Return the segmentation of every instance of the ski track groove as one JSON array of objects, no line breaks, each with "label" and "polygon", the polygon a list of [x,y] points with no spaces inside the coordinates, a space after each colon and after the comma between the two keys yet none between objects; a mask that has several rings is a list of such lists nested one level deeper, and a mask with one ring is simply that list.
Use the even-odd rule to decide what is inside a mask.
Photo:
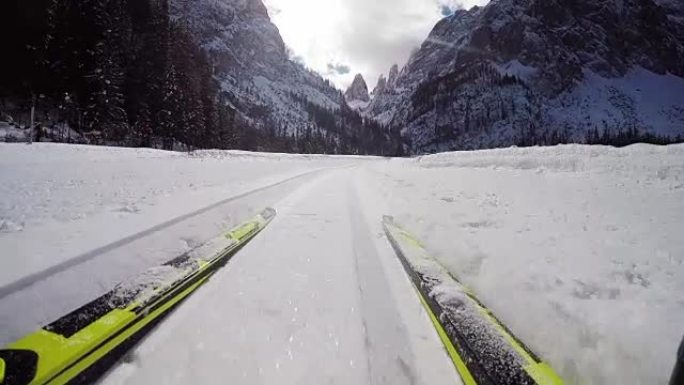
[{"label": "ski track groove", "polygon": [[184,221],[203,214],[226,204],[272,188],[277,187],[301,178],[330,169],[331,168],[323,168],[310,171],[287,178],[274,183],[241,193],[211,204],[195,211],[179,216],[145,230],[126,237],[67,260],[38,272],[28,275],[4,286],[0,287],[0,300],[8,296],[25,289],[45,279],[96,258],[101,255],[108,252],[140,239]]},{"label": "ski track groove", "polygon": [[393,297],[389,296],[390,288],[387,277],[372,239],[372,233],[363,215],[357,191],[350,182],[347,193],[347,202],[353,247],[353,254],[360,301],[362,320],[366,345],[366,357],[368,361],[368,374],[370,383],[375,384],[387,383],[412,385],[416,384],[416,375],[412,369],[406,362],[415,362],[407,336],[408,332],[405,325],[397,311],[398,306]]}]

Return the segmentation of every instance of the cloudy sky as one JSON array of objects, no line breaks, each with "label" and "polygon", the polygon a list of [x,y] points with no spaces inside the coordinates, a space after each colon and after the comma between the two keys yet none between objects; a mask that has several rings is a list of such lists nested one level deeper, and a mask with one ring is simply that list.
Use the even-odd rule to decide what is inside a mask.
[{"label": "cloudy sky", "polygon": [[455,9],[487,4],[488,0],[264,0],[271,18],[278,27],[283,38],[292,51],[294,57],[332,81],[342,89],[348,87],[356,73],[362,73],[372,91],[380,74],[387,74],[391,65],[396,63],[402,66],[408,58],[412,50],[418,47],[438,20]]}]

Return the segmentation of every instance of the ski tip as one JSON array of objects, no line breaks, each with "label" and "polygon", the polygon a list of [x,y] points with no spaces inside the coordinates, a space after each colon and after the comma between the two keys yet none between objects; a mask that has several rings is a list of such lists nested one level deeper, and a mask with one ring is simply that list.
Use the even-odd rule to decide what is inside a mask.
[{"label": "ski tip", "polygon": [[[429,254],[419,240],[393,221],[392,216],[384,216],[383,220],[387,237],[412,282],[414,287],[463,383],[468,385],[505,383],[547,385],[562,385],[563,381],[550,365],[539,358],[525,345],[480,302],[470,290],[459,282],[449,270]],[[491,344],[479,344],[479,341],[491,341]]]},{"label": "ski tip", "polygon": [[275,209],[271,207],[267,207],[260,213],[261,217],[267,220],[269,220],[276,216],[276,212],[277,213]]},{"label": "ski tip", "polygon": [[383,215],[383,223],[388,224],[394,224],[394,217],[389,215]]}]

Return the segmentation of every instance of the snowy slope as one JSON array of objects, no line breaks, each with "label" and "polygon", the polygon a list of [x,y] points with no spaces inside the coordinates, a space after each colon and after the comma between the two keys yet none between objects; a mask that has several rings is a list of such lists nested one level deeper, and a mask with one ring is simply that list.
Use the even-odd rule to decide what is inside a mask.
[{"label": "snowy slope", "polygon": [[684,146],[632,146],[622,149],[594,146],[568,146],[448,153],[409,159],[309,156],[212,151],[184,154],[159,151],[84,146],[0,144],[0,216],[3,220],[0,301],[0,344],[4,344],[60,316],[152,266],[195,248],[263,206],[274,206],[279,213],[273,223],[165,321],[112,371],[104,383],[216,383],[304,383],[321,382],[340,383],[445,384],[458,382],[438,338],[382,231],[381,216],[388,214],[421,239],[422,243],[454,274],[462,279],[507,326],[572,384],[666,384],[684,323],[684,245],[680,235],[684,213]]},{"label": "snowy slope", "polygon": [[333,111],[339,110],[344,102],[343,94],[319,75],[290,60],[284,43],[277,28],[271,21],[262,0],[200,0],[191,2],[178,0],[170,0],[171,15],[190,27],[196,40],[209,54],[215,67],[216,77],[220,82],[222,91],[227,94],[233,105],[245,118],[256,126],[266,128],[276,125],[284,127],[287,132],[292,132],[296,127],[312,123],[304,106],[293,97],[307,100],[317,105]]},{"label": "snowy slope", "polygon": [[586,129],[594,127],[627,129],[631,126],[636,126],[655,134],[675,137],[684,131],[684,78],[669,74],[657,74],[642,68],[638,67],[619,78],[606,78],[590,71],[585,72],[583,81],[571,91],[562,94],[545,108],[549,121],[556,126],[582,126]]}]

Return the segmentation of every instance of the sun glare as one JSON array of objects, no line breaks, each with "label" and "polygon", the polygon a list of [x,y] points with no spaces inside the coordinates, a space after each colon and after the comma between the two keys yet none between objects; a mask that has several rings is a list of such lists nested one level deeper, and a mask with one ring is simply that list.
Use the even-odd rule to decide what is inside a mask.
[{"label": "sun glare", "polygon": [[363,73],[369,87],[373,87],[380,73],[387,73],[392,64],[402,65],[411,53],[426,37],[433,25],[449,10],[464,6],[482,5],[490,0],[268,0],[264,0],[272,20],[278,28],[287,46],[292,50],[294,58],[333,82],[342,90],[350,84],[356,73]]},{"label": "sun glare", "polygon": [[342,0],[267,0],[266,2],[271,18],[278,27],[284,40],[297,56],[301,56],[307,66],[323,74],[328,70],[326,66],[330,63],[339,63],[345,60],[339,53],[340,39],[339,31],[345,17],[345,10],[342,6]]}]

